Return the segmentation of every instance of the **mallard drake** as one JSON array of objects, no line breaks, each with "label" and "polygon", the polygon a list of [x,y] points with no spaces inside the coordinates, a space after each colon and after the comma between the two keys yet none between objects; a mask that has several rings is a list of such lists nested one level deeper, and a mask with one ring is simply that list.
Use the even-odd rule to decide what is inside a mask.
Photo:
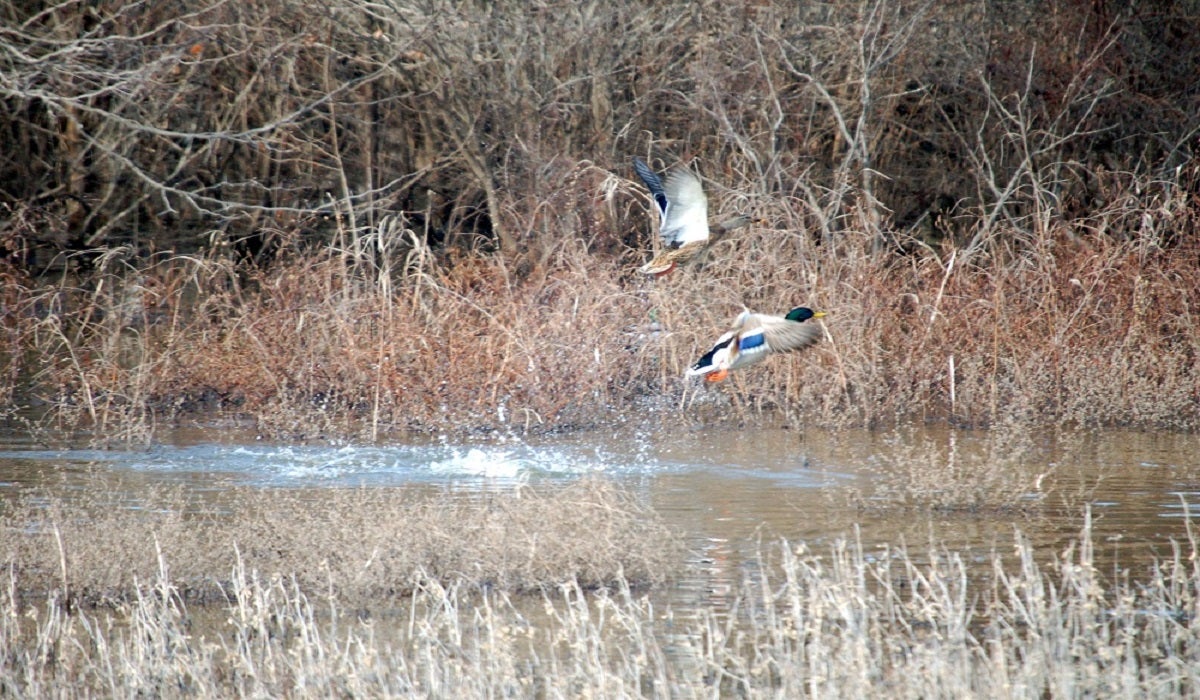
[{"label": "mallard drake", "polygon": [[667,174],[665,182],[642,160],[635,157],[633,161],[635,170],[652,194],[660,213],[659,235],[668,247],[639,270],[644,273],[659,276],[667,274],[680,264],[696,259],[714,242],[730,231],[750,224],[755,220],[745,215],[738,215],[715,225],[715,236],[711,237],[707,214],[707,199],[700,180],[691,170],[677,168]]},{"label": "mallard drake", "polygon": [[723,381],[731,370],[746,367],[762,361],[771,354],[798,350],[814,344],[820,339],[822,332],[819,326],[807,321],[825,316],[825,312],[815,311],[807,307],[795,307],[784,316],[751,313],[748,309],[743,311],[734,321],[731,329],[719,338],[715,345],[687,370],[687,376],[704,376],[707,382]]}]

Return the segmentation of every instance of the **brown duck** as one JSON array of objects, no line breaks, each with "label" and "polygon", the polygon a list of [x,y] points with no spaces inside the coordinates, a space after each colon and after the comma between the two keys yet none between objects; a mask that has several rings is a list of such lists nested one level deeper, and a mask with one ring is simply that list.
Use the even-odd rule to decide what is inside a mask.
[{"label": "brown duck", "polygon": [[714,226],[716,235],[710,237],[710,228],[707,218],[707,199],[700,180],[691,170],[680,168],[669,171],[664,182],[645,162],[635,157],[633,161],[635,170],[652,194],[660,213],[660,225],[659,234],[668,248],[639,269],[643,273],[658,276],[667,274],[681,264],[702,258],[708,247],[730,231],[750,224],[755,220],[745,215],[738,215]]}]

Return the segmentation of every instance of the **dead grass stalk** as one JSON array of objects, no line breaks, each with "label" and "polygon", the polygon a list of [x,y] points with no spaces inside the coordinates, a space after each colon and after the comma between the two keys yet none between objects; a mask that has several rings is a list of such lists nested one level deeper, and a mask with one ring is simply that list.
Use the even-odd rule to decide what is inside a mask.
[{"label": "dead grass stalk", "polygon": [[1094,567],[1090,522],[1085,520],[1079,536],[1049,566],[1036,564],[1029,541],[1016,534],[1017,563],[1006,565],[996,556],[989,583],[971,577],[962,559],[946,551],[921,564],[900,547],[886,556],[868,556],[853,538],[818,553],[781,541],[766,552],[779,566],[761,566],[737,588],[737,600],[729,612],[706,609],[679,615],[616,578],[598,591],[568,579],[529,598],[416,576],[411,598],[394,611],[355,612],[323,584],[308,588],[286,574],[267,574],[238,558],[226,582],[227,600],[213,616],[187,599],[175,583],[173,565],[161,552],[150,579],[138,579],[137,594],[118,608],[66,612],[64,606],[27,604],[15,591],[23,575],[11,573],[0,616],[0,683],[7,694],[206,696],[327,697],[330,692],[376,697],[455,696],[463,697],[588,695],[686,698],[733,694],[743,697],[959,697],[978,696],[1083,698],[1100,696],[1187,697],[1197,690],[1195,589],[1200,583],[1195,539],[1179,543],[1173,556],[1157,564],[1145,579],[1105,578]]}]

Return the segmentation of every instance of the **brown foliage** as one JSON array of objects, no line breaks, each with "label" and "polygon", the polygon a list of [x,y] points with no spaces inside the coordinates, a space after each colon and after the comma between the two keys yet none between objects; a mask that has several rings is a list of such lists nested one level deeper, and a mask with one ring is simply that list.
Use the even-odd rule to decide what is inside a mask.
[{"label": "brown foliage", "polygon": [[[271,435],[379,435],[400,429],[558,429],[640,418],[652,407],[708,418],[777,410],[807,423],[875,425],[912,417],[983,426],[1001,420],[1197,428],[1195,222],[1197,169],[1188,161],[1196,118],[1178,77],[1163,68],[1163,46],[1184,63],[1197,60],[1186,17],[1165,13],[1125,17],[1102,3],[1009,4],[947,3],[657,5],[427,2],[388,6],[345,0],[330,8],[306,3],[196,3],[181,17],[148,2],[101,4],[85,16],[74,6],[6,8],[4,75],[0,134],[31,157],[0,159],[0,244],[7,250],[2,393],[41,394],[60,419],[92,422],[104,438],[146,439],[157,423],[196,408],[221,407],[250,415]],[[705,269],[658,281],[635,279],[652,235],[643,192],[626,178],[631,154],[700,163],[714,217],[737,210],[771,222],[720,242]],[[716,390],[683,383],[679,373],[743,305],[778,313],[800,302],[827,309],[831,342],[799,359],[779,359]]]},{"label": "brown foliage", "polygon": [[[517,279],[502,257],[469,257],[447,268],[409,231],[410,245],[389,259],[347,254],[361,241],[240,277],[229,264],[178,257],[141,270],[119,268],[88,290],[26,291],[15,308],[60,308],[46,319],[18,315],[11,336],[37,371],[33,383],[67,423],[90,419],[106,439],[146,439],[156,423],[203,408],[220,408],[251,417],[266,434],[295,438],[348,434],[370,439],[406,430],[450,432],[479,429],[555,430],[651,419],[743,420],[758,412],[777,412],[811,425],[880,425],[915,419],[987,426],[998,421],[1195,429],[1198,411],[1196,356],[1200,341],[1192,311],[1200,284],[1194,243],[1167,248],[1059,233],[1038,242],[1036,251],[969,257],[955,249],[902,259],[871,251],[871,235],[846,236],[834,255],[805,235],[757,227],[718,244],[706,267],[648,281],[588,253],[578,241],[565,241],[534,278]],[[683,379],[683,371],[743,306],[776,313],[801,303],[827,310],[828,341],[798,356],[781,356],[713,388]],[[151,290],[182,290],[159,298]]]}]

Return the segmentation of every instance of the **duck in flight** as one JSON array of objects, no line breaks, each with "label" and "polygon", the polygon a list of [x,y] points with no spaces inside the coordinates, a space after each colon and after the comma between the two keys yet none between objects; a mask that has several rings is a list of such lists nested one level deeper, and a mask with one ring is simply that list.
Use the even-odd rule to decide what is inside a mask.
[{"label": "duck in flight", "polygon": [[825,312],[815,311],[807,307],[795,307],[784,316],[758,314],[745,310],[735,319],[730,330],[720,337],[711,349],[687,370],[687,376],[702,376],[709,382],[717,382],[726,378],[731,370],[738,369],[757,364],[773,354],[799,350],[817,343],[823,332],[819,325],[809,321],[826,316]]},{"label": "duck in flight", "polygon": [[667,274],[681,264],[702,258],[709,246],[730,231],[750,224],[755,220],[745,215],[738,215],[714,226],[717,236],[710,237],[707,208],[707,199],[700,180],[692,171],[681,168],[672,169],[663,181],[640,157],[633,159],[635,171],[652,194],[660,214],[659,234],[668,248],[639,269],[642,273],[658,276]]}]

